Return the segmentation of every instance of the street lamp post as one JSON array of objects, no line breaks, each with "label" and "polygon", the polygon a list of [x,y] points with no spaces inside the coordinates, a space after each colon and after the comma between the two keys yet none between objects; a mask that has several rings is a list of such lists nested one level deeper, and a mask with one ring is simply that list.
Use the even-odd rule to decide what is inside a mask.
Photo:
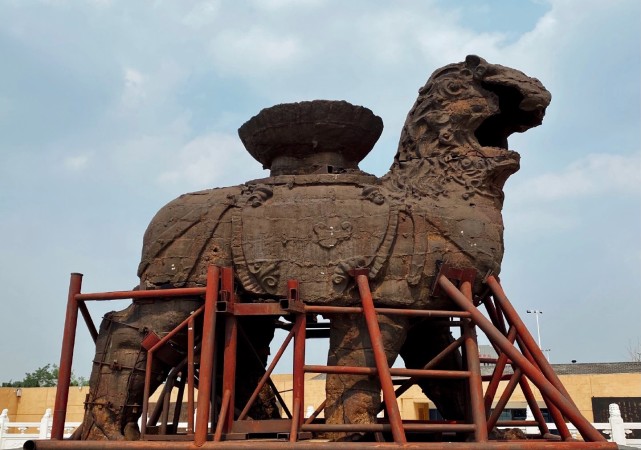
[{"label": "street lamp post", "polygon": [[537,333],[538,345],[540,349],[542,349],[539,322],[539,315],[543,313],[542,311],[538,310],[527,310],[527,313],[535,314],[536,320],[537,329]]}]

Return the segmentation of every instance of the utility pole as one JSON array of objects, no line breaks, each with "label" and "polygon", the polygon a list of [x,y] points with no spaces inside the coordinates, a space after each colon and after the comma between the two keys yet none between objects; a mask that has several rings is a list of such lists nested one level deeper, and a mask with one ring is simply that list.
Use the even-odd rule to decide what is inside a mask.
[{"label": "utility pole", "polygon": [[531,314],[535,314],[536,319],[537,331],[538,345],[541,350],[542,350],[541,341],[540,331],[539,322],[539,315],[543,314],[543,312],[539,310],[527,310],[527,313]]}]

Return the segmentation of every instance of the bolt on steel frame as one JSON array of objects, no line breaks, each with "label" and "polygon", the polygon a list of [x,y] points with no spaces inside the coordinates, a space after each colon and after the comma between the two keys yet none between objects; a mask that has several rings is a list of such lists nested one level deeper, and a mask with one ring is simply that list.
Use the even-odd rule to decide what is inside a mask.
[{"label": "bolt on steel frame", "polygon": [[[617,445],[607,441],[581,414],[505,294],[497,278],[491,275],[486,277],[487,295],[473,298],[472,291],[476,270],[454,269],[441,264],[434,288],[435,294],[446,295],[457,310],[423,310],[375,307],[370,290],[367,270],[358,269],[351,272],[359,291],[361,306],[346,307],[306,305],[301,301],[297,280],[289,280],[287,298],[271,303],[241,303],[236,300],[233,269],[213,266],[208,269],[206,287],[145,291],[123,291],[88,294],[81,294],[82,274],[71,275],[55,404],[51,440],[26,442],[25,448],[44,449],[87,448],[153,448],[166,449],[209,448],[363,448],[364,443],[311,442],[307,439],[317,432],[343,432],[374,433],[378,442],[369,444],[376,447],[441,449],[448,448],[570,449],[574,448],[617,449]],[[204,297],[204,304],[164,337],[146,336],[142,346],[147,352],[147,366],[142,411],[141,441],[62,441],[68,396],[78,314],[80,310],[95,343],[98,333],[84,302],[123,299],[182,297]],[[309,418],[304,418],[305,373],[326,373],[371,375],[379,380],[383,396],[381,407],[386,416],[368,424],[327,424],[317,417],[326,405],[323,401]],[[448,319],[451,327],[460,327],[462,335],[420,369],[389,368],[376,314]],[[363,313],[374,354],[375,367],[305,365],[305,341],[316,331],[313,323],[307,323],[308,314]],[[246,404],[237,408],[235,397],[236,364],[238,340],[244,334],[238,320],[241,316],[285,316],[291,320],[291,329]],[[401,417],[397,399],[421,378],[467,379],[468,420],[464,421],[405,421]],[[154,411],[149,412],[151,366],[154,357],[173,336],[186,327],[188,339],[187,356],[171,370]],[[271,373],[293,339],[294,343],[292,405],[291,412],[271,381]],[[247,420],[250,408],[266,384],[270,385],[288,418],[272,420]],[[498,418],[518,385],[534,415],[534,420],[502,421]],[[537,427],[540,434],[535,440],[490,441],[490,431],[497,427]],[[465,442],[407,442],[412,433],[466,433],[470,438]],[[224,339],[221,396],[218,408],[216,377],[217,326],[224,326]],[[434,369],[449,354],[460,349],[464,356],[464,371]],[[484,332],[497,352],[496,359],[479,358],[476,327]],[[559,432],[559,436],[551,434],[535,397],[531,383],[538,389]],[[187,431],[178,435],[177,427],[185,389],[187,393]],[[177,382],[178,390],[176,405],[170,422],[170,393]],[[492,376],[481,376],[480,362],[495,364]],[[246,439],[255,433],[272,435],[280,439],[271,441]],[[200,315],[203,323],[200,342],[196,343],[195,324]],[[565,421],[571,422],[584,440],[574,440]],[[509,381],[492,410],[501,380]],[[393,376],[408,377],[395,390]],[[393,442],[384,442],[383,433],[391,433]],[[489,319],[477,309],[482,303]],[[509,364],[513,370],[511,376],[504,372]],[[197,410],[195,406],[196,379],[198,389]],[[489,382],[483,391],[483,381]]]}]

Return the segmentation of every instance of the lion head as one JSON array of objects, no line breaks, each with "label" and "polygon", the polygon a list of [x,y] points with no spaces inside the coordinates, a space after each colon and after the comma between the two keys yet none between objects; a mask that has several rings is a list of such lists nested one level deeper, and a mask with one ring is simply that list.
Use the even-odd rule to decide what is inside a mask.
[{"label": "lion head", "polygon": [[508,138],[512,133],[525,131],[541,123],[552,96],[537,79],[529,77],[520,71],[499,65],[490,64],[478,56],[469,55],[464,62],[448,65],[435,71],[424,86],[420,88],[417,100],[408,115],[402,131],[398,149],[392,169],[392,174],[400,170],[404,175],[392,177],[396,186],[417,195],[439,196],[451,194],[455,186],[461,186],[464,199],[477,194],[500,198],[505,180],[519,168],[520,155],[508,148]]}]

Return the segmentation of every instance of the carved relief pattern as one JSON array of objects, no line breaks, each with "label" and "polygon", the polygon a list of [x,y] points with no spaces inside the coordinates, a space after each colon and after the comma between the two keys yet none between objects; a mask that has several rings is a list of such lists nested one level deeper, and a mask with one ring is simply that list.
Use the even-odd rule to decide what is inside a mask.
[{"label": "carved relief pattern", "polygon": [[247,203],[253,207],[258,207],[262,205],[269,199],[273,196],[273,192],[272,188],[266,185],[251,185],[249,187],[250,191]]},{"label": "carved relief pattern", "polygon": [[280,277],[279,262],[269,261],[254,261],[246,265],[249,271],[256,279],[261,286],[269,293],[273,294],[277,290]]},{"label": "carved relief pattern", "polygon": [[315,234],[314,241],[322,247],[327,249],[336,247],[340,243],[350,239],[352,235],[352,224],[348,221],[343,221],[340,225],[340,227],[334,227],[322,222],[316,224],[313,228]]}]

